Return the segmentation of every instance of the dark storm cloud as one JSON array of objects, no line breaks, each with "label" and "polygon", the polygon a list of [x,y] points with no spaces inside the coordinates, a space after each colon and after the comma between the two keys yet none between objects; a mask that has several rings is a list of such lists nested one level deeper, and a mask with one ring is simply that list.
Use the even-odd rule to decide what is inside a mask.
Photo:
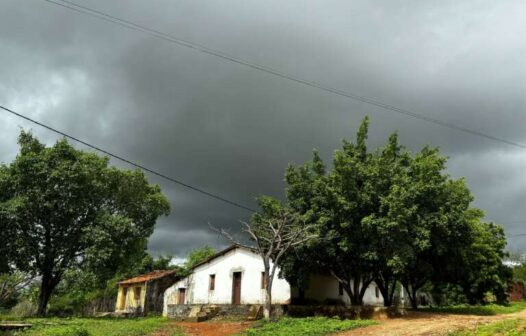
[{"label": "dark storm cloud", "polygon": [[[487,218],[503,223],[510,234],[526,233],[526,211],[522,205],[526,188],[526,151],[493,141],[404,117],[394,112],[335,96],[163,41],[37,0],[3,0],[0,16],[0,97],[1,103],[166,174],[254,208],[256,195],[283,196],[283,170],[289,162],[301,163],[308,159],[315,146],[327,161],[343,139],[353,137],[357,124],[366,115],[372,116],[370,146],[382,145],[390,133],[398,129],[403,142],[414,151],[427,144],[438,146],[450,157],[449,172],[455,177],[465,176],[476,197],[475,205],[487,210]],[[259,2],[242,0],[225,3],[197,1],[92,1],[81,4],[265,65],[465,127],[525,144],[526,69],[524,33],[526,6],[522,1],[495,2],[483,1],[458,2],[390,1]],[[152,176],[151,181],[160,184],[172,205],[172,215],[160,220],[149,244],[154,253],[172,253],[182,256],[191,248],[206,244],[218,246],[225,244],[207,225],[237,229],[240,221],[248,219],[248,213]],[[16,153],[17,127],[32,128],[37,136],[51,144],[58,137],[23,121],[0,113],[0,161],[11,161]],[[511,249],[526,249],[524,240],[511,238]]]}]

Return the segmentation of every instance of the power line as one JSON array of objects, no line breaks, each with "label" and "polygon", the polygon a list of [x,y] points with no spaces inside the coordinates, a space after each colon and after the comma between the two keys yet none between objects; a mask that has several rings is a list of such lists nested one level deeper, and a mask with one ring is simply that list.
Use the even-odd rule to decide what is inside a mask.
[{"label": "power line", "polygon": [[207,196],[231,205],[251,212],[256,212],[256,210],[216,194],[204,190],[181,181],[142,165],[134,162],[119,155],[113,153],[73,136],[31,118],[0,105],[0,108],[20,118],[24,119],[49,130],[70,139],[75,141],[95,150],[126,163],[145,171],[162,178]]},{"label": "power line", "polygon": [[312,80],[305,79],[262,65],[238,58],[218,50],[214,49],[186,40],[177,37],[109,14],[66,0],[42,0],[52,4],[59,6],[87,15],[122,26],[129,29],[139,31],[157,38],[188,48],[235,63],[260,71],[294,82],[346,98],[361,102],[395,112],[402,115],[458,131],[481,137],[520,148],[526,149],[526,145],[461,126],[417,113],[385,103],[381,101],[327,86]]}]

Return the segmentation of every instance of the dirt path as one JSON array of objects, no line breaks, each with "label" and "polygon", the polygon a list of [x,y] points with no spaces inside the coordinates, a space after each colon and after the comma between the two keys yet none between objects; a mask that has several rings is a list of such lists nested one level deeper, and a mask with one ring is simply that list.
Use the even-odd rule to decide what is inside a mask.
[{"label": "dirt path", "polygon": [[450,332],[462,329],[473,329],[478,325],[511,318],[526,318],[526,310],[518,313],[487,316],[465,315],[442,314],[414,312],[409,316],[403,318],[399,318],[380,321],[379,325],[349,331],[337,334],[340,336],[363,336],[378,335],[401,336],[418,336],[429,335],[437,336],[446,335]]},{"label": "dirt path", "polygon": [[191,336],[226,336],[238,334],[251,326],[252,322],[223,322],[220,321],[216,322],[199,322],[201,323],[181,322],[175,324],[182,328],[186,335]]}]

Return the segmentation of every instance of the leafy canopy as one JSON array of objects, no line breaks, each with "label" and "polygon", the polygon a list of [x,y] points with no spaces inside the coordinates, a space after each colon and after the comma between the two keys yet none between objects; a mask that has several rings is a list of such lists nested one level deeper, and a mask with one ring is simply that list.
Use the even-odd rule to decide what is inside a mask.
[{"label": "leafy canopy", "polygon": [[20,152],[12,164],[0,166],[0,216],[11,237],[10,264],[21,270],[37,273],[41,278],[42,284],[40,294],[39,314],[44,314],[48,299],[66,271],[78,267],[88,267],[97,273],[112,272],[135,255],[141,255],[146,247],[147,238],[152,234],[157,217],[169,214],[169,204],[158,186],[148,184],[145,174],[138,170],[128,171],[109,166],[109,159],[73,148],[65,139],[57,142],[50,148],[41,143],[30,133],[22,131],[19,137]]}]

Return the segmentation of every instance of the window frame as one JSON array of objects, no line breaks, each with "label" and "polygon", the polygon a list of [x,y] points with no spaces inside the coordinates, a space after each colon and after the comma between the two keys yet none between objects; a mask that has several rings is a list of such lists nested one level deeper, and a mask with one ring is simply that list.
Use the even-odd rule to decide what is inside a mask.
[{"label": "window frame", "polygon": [[214,291],[215,289],[215,284],[216,274],[209,274],[209,291]]}]

